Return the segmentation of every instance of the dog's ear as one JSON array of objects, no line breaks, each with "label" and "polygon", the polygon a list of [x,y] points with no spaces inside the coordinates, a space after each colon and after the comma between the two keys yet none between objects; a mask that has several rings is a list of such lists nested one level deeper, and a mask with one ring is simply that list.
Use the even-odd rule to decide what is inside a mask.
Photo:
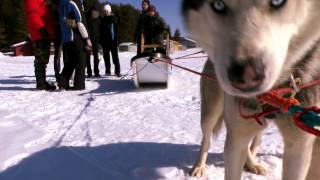
[{"label": "dog's ear", "polygon": [[183,0],[182,6],[182,10],[181,11],[183,15],[185,15],[189,12],[188,11],[192,9],[195,10],[199,9],[205,2],[207,0]]}]

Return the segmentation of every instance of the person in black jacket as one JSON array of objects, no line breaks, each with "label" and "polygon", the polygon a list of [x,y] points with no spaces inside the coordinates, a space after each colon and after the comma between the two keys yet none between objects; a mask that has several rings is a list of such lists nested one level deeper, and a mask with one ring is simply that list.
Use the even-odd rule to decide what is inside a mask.
[{"label": "person in black jacket", "polygon": [[136,23],[135,37],[135,41],[137,44],[137,54],[138,56],[141,52],[141,34],[143,27],[143,25],[145,21],[148,16],[148,12],[150,5],[150,1],[148,0],[143,0],[141,3],[142,9],[141,13],[138,18],[137,25]]},{"label": "person in black jacket", "polygon": [[[97,4],[93,6],[93,7],[89,12],[87,18],[87,22],[89,33],[90,38],[92,45],[92,52],[94,59],[94,73],[95,77],[100,77],[99,68],[99,49],[100,25],[99,8],[99,4]],[[87,71],[88,77],[91,77],[92,76],[91,61],[91,52],[89,51],[87,55]]]},{"label": "person in black jacket", "polygon": [[113,63],[115,67],[115,75],[119,77],[120,75],[120,66],[118,54],[118,26],[116,18],[112,13],[111,6],[108,4],[104,6],[104,10],[106,14],[101,20],[100,23],[100,42],[102,46],[103,50],[103,55],[105,63],[105,73],[107,76],[112,74],[110,70],[111,68],[110,59],[110,51],[111,51]]},{"label": "person in black jacket", "polygon": [[168,31],[168,25],[167,25],[162,17],[160,17],[155,7],[156,6],[151,5],[148,11],[148,15],[144,22],[142,29],[142,33],[144,36],[144,43],[147,44],[162,44],[163,39],[163,35],[165,31]]}]

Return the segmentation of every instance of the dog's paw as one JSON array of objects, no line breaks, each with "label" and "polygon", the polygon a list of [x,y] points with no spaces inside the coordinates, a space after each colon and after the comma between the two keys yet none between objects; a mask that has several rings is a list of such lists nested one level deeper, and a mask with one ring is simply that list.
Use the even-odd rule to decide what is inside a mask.
[{"label": "dog's paw", "polygon": [[190,173],[190,176],[195,177],[201,177],[205,175],[206,171],[206,170],[205,166],[197,166],[193,167]]},{"label": "dog's paw", "polygon": [[245,170],[254,174],[260,175],[264,176],[267,175],[268,171],[266,168],[259,164],[255,163],[256,164],[246,163],[244,168]]}]

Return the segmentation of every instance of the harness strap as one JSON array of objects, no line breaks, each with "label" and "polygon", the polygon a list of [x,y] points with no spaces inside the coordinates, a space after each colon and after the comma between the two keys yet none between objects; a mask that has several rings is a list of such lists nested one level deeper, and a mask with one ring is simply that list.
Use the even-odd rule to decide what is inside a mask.
[{"label": "harness strap", "polygon": [[[202,53],[204,53],[204,50],[203,50],[193,53],[182,56],[175,58],[174,58],[171,60],[182,59],[190,58],[190,56]],[[207,56],[202,56],[205,57],[209,57]]]},{"label": "harness strap", "polygon": [[168,60],[166,60],[159,58],[155,58],[154,57],[153,62],[157,62],[158,61],[166,63],[179,68],[195,74],[202,76],[208,79],[213,81],[217,81],[216,77],[214,76],[212,76],[208,74],[201,73],[185,67],[183,67],[179,65],[175,64]]},{"label": "harness strap", "polygon": [[[272,106],[273,108],[251,115],[245,115],[242,111],[244,100],[242,98],[239,104],[239,108],[240,116],[245,119],[254,119],[258,124],[263,125],[263,124],[260,118],[280,111],[285,112],[290,112],[293,116],[296,125],[301,129],[313,135],[320,136],[320,120],[320,107],[309,107],[305,108],[298,105],[299,101],[294,98],[284,98],[280,95],[296,91],[296,89],[302,89],[306,88],[320,84],[320,78],[319,80],[315,80],[305,84],[298,85],[294,88],[285,88],[275,89],[261,95],[257,95],[257,100],[262,104],[267,104]],[[175,64],[171,62],[172,59],[168,60],[159,58],[150,59],[152,63],[159,61],[166,63],[179,68],[193,73],[204,77],[208,79],[213,81],[217,81],[216,77],[208,74],[200,73],[191,69],[180,66]]]},{"label": "harness strap", "polygon": [[244,99],[241,99],[238,107],[239,108],[239,112],[241,117],[247,120],[252,119],[254,119],[259,125],[263,125],[262,120],[261,122],[261,117],[264,117],[271,114],[277,113],[280,110],[278,109],[273,107],[268,110],[262,111],[262,112],[250,115],[245,115],[242,110],[242,108],[244,105]]}]

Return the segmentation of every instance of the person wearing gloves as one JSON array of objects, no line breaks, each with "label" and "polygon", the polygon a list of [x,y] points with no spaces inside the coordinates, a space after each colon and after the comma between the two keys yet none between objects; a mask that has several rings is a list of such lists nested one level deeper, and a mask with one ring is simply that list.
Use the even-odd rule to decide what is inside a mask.
[{"label": "person wearing gloves", "polygon": [[84,24],[83,8],[82,3],[78,0],[60,0],[60,5],[59,9],[60,17],[60,22],[62,37],[64,58],[66,58],[65,62],[64,67],[59,78],[59,83],[58,85],[60,90],[64,90],[69,88],[69,81],[74,71],[75,71],[74,82],[73,90],[81,90],[85,89],[85,79],[86,57],[87,51],[91,50],[92,46],[91,42],[89,38],[88,32]]},{"label": "person wearing gloves", "polygon": [[113,63],[115,67],[115,75],[119,77],[120,75],[120,66],[118,54],[118,26],[116,18],[112,12],[111,6],[108,4],[104,6],[104,8],[105,16],[101,19],[100,24],[100,44],[102,45],[103,51],[103,56],[105,63],[105,74],[106,76],[111,75],[110,52],[111,52]]},{"label": "person wearing gloves", "polygon": [[30,36],[31,34],[31,39],[33,43],[35,58],[34,63],[36,82],[36,89],[41,90],[54,90],[57,88],[53,85],[50,85],[46,80],[46,68],[49,61],[50,53],[50,45],[51,41],[55,38],[55,24],[52,15],[51,11],[48,6],[47,2],[44,0],[24,0],[24,7],[27,21],[27,25]]}]

